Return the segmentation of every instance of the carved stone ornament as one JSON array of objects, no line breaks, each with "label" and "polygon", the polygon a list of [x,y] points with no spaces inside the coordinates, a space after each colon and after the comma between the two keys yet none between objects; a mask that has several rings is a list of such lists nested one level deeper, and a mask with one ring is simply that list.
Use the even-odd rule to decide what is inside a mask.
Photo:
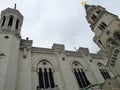
[{"label": "carved stone ornament", "polygon": [[16,31],[12,31],[7,29],[1,29],[0,32],[0,34],[7,34],[15,36],[19,41],[21,38],[21,37]]}]

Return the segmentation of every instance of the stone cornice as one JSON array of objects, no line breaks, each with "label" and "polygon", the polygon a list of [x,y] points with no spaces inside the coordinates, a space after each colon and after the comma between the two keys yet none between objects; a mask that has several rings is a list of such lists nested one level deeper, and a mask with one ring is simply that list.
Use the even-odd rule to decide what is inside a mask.
[{"label": "stone cornice", "polygon": [[27,40],[21,39],[20,43],[20,47],[21,49],[25,48],[30,49],[32,48],[32,40]]},{"label": "stone cornice", "polygon": [[80,52],[74,51],[65,51],[65,55],[68,56],[81,57],[82,57],[82,54]]},{"label": "stone cornice", "polygon": [[54,50],[52,49],[44,48],[32,47],[32,53],[37,53],[50,54],[55,54]]},{"label": "stone cornice", "polygon": [[19,41],[21,38],[20,34],[15,31],[9,30],[11,29],[6,29],[0,28],[0,34],[7,34],[15,36]]},{"label": "stone cornice", "polygon": [[103,57],[102,52],[101,54],[89,53],[89,52],[88,48],[81,48],[77,51],[75,51],[63,50],[62,52],[58,52],[56,49],[52,48],[46,48],[36,47],[32,47],[32,40],[23,40],[22,38],[20,45],[20,47],[21,49],[26,48],[31,49],[31,52],[34,53],[48,54],[50,54],[55,55],[57,51],[58,54],[64,53],[63,54],[67,56],[77,57],[81,57],[89,55],[92,57],[90,58],[97,59],[104,59],[104,55]]},{"label": "stone cornice", "polygon": [[89,56],[90,54],[91,58],[96,59],[105,59],[102,57],[104,56],[100,54],[96,54],[90,53]]},{"label": "stone cornice", "polygon": [[10,8],[8,8],[4,10],[1,12],[1,16],[2,15],[9,12],[12,13],[16,14],[17,15],[23,20],[23,15],[17,10]]}]

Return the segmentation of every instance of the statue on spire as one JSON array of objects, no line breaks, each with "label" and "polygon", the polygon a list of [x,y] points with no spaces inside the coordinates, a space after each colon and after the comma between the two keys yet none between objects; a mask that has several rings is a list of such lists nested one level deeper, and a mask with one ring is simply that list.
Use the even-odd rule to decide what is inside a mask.
[{"label": "statue on spire", "polygon": [[16,2],[14,8],[16,11]]},{"label": "statue on spire", "polygon": [[81,3],[83,7],[86,5],[86,1],[82,1]]}]

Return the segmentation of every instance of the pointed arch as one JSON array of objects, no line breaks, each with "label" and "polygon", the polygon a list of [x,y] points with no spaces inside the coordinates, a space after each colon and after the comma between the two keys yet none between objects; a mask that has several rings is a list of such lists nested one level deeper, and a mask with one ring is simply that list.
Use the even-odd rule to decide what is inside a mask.
[{"label": "pointed arch", "polygon": [[105,65],[101,64],[103,63],[98,63],[97,66],[100,72],[105,80],[111,78],[111,76],[110,76],[108,71]]},{"label": "pointed arch", "polygon": [[37,88],[43,89],[54,88],[55,87],[54,76],[53,77],[54,68],[52,64],[47,60],[45,59],[40,60],[37,64],[37,68],[39,69],[38,72],[39,83],[39,87]]},{"label": "pointed arch", "polygon": [[80,88],[84,88],[90,84],[90,83],[87,78],[85,74],[85,71],[83,67],[79,62],[75,61],[72,63],[72,65],[73,71],[77,80],[78,84]]}]

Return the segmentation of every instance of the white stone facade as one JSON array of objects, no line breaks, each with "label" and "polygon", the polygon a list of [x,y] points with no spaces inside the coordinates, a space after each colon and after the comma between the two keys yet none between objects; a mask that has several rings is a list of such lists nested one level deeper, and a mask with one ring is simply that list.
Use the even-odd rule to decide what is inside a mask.
[{"label": "white stone facade", "polygon": [[[120,61],[117,61],[117,66],[113,67],[115,68],[107,67],[110,65],[111,59],[109,55],[106,51],[100,50],[97,54],[88,52],[90,51],[86,48],[80,47],[77,51],[73,51],[65,50],[65,46],[60,44],[53,44],[52,48],[46,48],[32,47],[32,40],[28,40],[28,38],[25,40],[21,39],[20,32],[22,24],[23,18],[23,17],[18,10],[9,8],[1,12],[0,27],[0,90],[120,90],[118,89],[112,89],[115,88],[119,88],[119,81],[120,79],[118,75],[119,71],[120,65],[119,66]],[[115,71],[113,70],[117,70],[117,72],[112,72],[110,71]],[[114,77],[118,77],[118,79],[114,79]],[[120,58],[120,55],[118,55],[118,58]],[[112,52],[111,50],[111,56],[113,53]],[[111,83],[113,83],[112,85],[111,87]]]}]

